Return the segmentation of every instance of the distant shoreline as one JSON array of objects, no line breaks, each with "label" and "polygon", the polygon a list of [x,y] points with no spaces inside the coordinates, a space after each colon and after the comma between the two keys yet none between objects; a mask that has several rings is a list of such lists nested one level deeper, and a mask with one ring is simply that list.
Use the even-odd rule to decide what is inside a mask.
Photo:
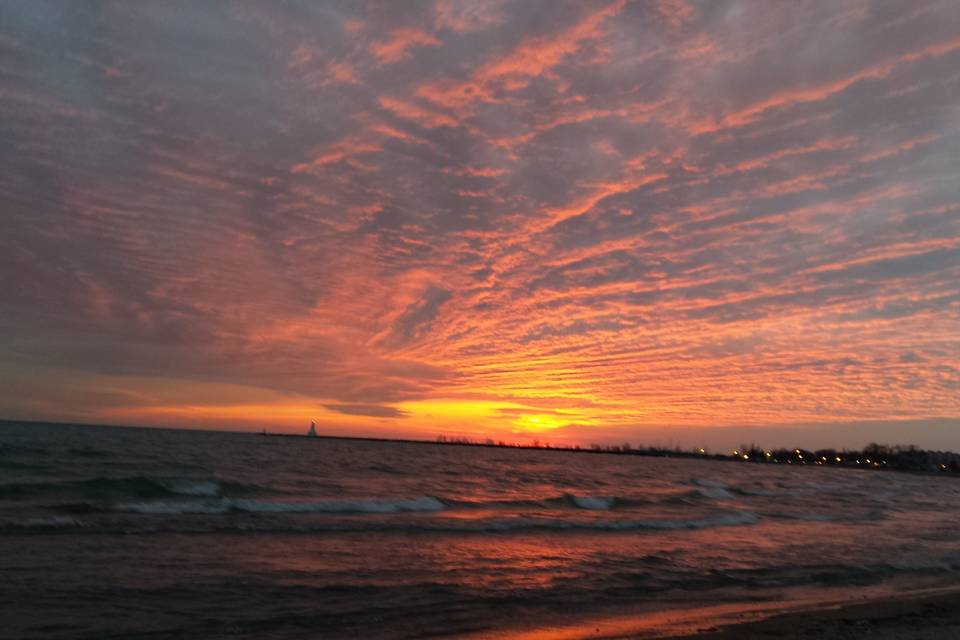
[{"label": "distant shoreline", "polygon": [[[210,429],[186,429],[167,427],[154,427],[0,419],[0,424],[30,424],[50,426],[73,426],[130,429],[143,429],[208,433],[228,433],[240,435],[309,440],[335,440],[444,446],[479,447],[483,448],[562,452],[724,461],[757,464],[784,464],[798,466],[824,466],[836,468],[878,471],[893,471],[936,476],[960,476],[960,454],[952,452],[929,452],[913,447],[900,453],[887,454],[885,460],[876,460],[866,451],[785,449],[765,450],[752,445],[742,452],[738,449],[729,454],[712,453],[702,449],[696,450],[656,447],[602,446],[594,445],[590,447],[538,445],[485,441],[474,441],[462,438],[448,438],[441,436],[435,440],[315,434],[280,433]],[[897,462],[897,457],[908,454],[917,460],[910,463]],[[928,463],[930,456],[936,456],[937,463]]]},{"label": "distant shoreline", "polygon": [[[316,435],[259,432],[254,434],[264,437],[276,437],[299,438],[307,440],[342,440],[471,447],[598,454],[615,455],[630,455],[644,457],[677,458],[760,464],[784,464],[800,466],[824,466],[857,470],[906,472],[927,475],[947,475],[956,476],[960,470],[957,464],[939,470],[912,468],[886,463],[874,465],[872,460],[861,452],[839,451],[830,453],[843,455],[842,462],[836,462],[836,455],[828,464],[818,463],[815,458],[827,457],[810,451],[795,448],[789,459],[767,455],[761,450],[753,450],[753,456],[735,451],[733,455],[653,447],[623,448],[614,447],[604,448],[585,448],[578,446],[546,446],[449,440],[423,440],[350,436]],[[959,459],[960,454],[940,452]],[[803,457],[814,460],[809,464]]]}]

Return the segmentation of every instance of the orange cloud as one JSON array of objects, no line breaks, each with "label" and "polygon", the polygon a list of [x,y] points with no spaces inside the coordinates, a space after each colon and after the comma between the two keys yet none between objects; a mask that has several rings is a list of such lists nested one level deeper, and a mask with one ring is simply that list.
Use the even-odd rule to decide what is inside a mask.
[{"label": "orange cloud", "polygon": [[414,121],[421,126],[432,128],[443,126],[455,127],[459,125],[459,120],[435,110],[395,98],[387,96],[382,96],[378,98],[380,106],[401,118]]},{"label": "orange cloud", "polygon": [[392,30],[386,40],[374,42],[370,47],[371,54],[384,64],[394,64],[411,56],[410,50],[419,47],[433,47],[440,46],[441,42],[433,35],[421,29],[413,27],[401,27]]},{"label": "orange cloud", "polygon": [[501,85],[511,92],[526,86],[530,78],[544,74],[557,65],[566,57],[579,51],[584,41],[597,39],[601,35],[603,22],[620,12],[625,4],[625,0],[619,0],[587,16],[562,33],[550,36],[530,38],[522,41],[507,54],[487,61],[476,70],[468,82],[456,82],[447,80],[431,81],[421,85],[416,92],[418,96],[443,107],[452,108],[464,107],[478,100],[491,100],[493,85]]},{"label": "orange cloud", "polygon": [[862,80],[875,80],[885,78],[898,66],[931,57],[940,57],[960,49],[960,39],[954,39],[929,46],[919,51],[908,53],[889,61],[878,64],[848,76],[818,86],[790,89],[779,92],[765,99],[724,115],[718,120],[704,120],[690,124],[690,132],[697,134],[712,132],[723,128],[740,127],[753,121],[761,114],[769,110],[780,109],[799,104],[824,100],[845,90]]}]

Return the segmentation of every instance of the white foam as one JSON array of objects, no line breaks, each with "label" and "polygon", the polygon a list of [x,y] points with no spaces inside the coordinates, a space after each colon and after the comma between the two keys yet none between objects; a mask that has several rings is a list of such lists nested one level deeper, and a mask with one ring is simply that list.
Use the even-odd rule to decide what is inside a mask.
[{"label": "white foam", "polygon": [[307,513],[311,512],[344,513],[385,513],[427,511],[439,511],[445,508],[444,503],[432,496],[422,496],[418,498],[394,500],[366,500],[344,501],[302,502],[283,502],[244,500],[235,500],[231,502],[233,508],[241,511],[266,512]]},{"label": "white foam", "polygon": [[145,502],[117,504],[114,509],[118,511],[148,514],[218,514],[234,511],[257,513],[388,513],[424,511],[438,511],[444,509],[445,505],[435,497],[422,496],[410,499],[300,502],[281,502],[240,499],[224,499],[214,502],[209,501]]},{"label": "white foam", "polygon": [[700,487],[697,491],[702,496],[713,499],[732,499],[735,497],[727,490],[728,485],[722,482],[704,479],[699,479],[694,482]]},{"label": "white foam", "polygon": [[722,488],[711,488],[703,487],[696,490],[699,494],[705,497],[713,499],[731,499],[735,497],[728,491]]},{"label": "white foam", "polygon": [[588,510],[609,510],[613,504],[614,500],[610,498],[570,495],[569,498],[576,507]]},{"label": "white foam", "polygon": [[68,516],[53,516],[48,518],[38,518],[15,521],[12,525],[17,528],[70,528],[87,526],[83,522]]},{"label": "white foam", "polygon": [[202,497],[214,497],[220,494],[221,487],[219,482],[212,480],[200,480],[173,479],[158,481],[163,487],[172,492],[177,494]]}]

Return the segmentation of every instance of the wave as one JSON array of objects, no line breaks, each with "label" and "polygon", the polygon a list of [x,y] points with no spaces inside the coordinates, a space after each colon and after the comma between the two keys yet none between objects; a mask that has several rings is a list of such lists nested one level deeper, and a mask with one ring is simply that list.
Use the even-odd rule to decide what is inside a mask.
[{"label": "wave", "polygon": [[[409,512],[437,512],[459,507],[475,508],[488,503],[458,503],[431,496],[420,496],[413,498],[385,500],[381,499],[309,501],[277,501],[223,498],[216,500],[151,501],[118,503],[108,507],[107,511],[151,515],[192,514],[217,515],[231,513],[269,514],[331,514],[350,515],[373,514],[393,514]],[[748,510],[720,512],[695,518],[600,519],[590,520],[541,516],[522,516],[498,518],[425,520],[414,523],[381,521],[369,522],[360,526],[362,530],[373,529],[412,528],[417,530],[470,531],[559,530],[682,530],[754,524],[760,517]],[[592,511],[607,511],[613,508],[618,499],[566,494],[562,497],[532,503],[542,505],[546,502],[556,504],[560,501],[569,508]],[[340,522],[332,528],[339,531],[344,524]],[[512,506],[523,501],[512,501]],[[73,508],[72,513],[81,513]]]},{"label": "wave", "polygon": [[722,482],[703,479],[699,479],[694,482],[700,487],[696,490],[701,496],[713,499],[733,499],[734,495],[728,490],[729,486]]},{"label": "wave", "polygon": [[[425,531],[471,533],[501,533],[531,531],[565,531],[604,532],[658,530],[694,530],[720,527],[752,525],[760,521],[760,516],[748,511],[719,512],[706,517],[690,519],[626,519],[572,520],[523,517],[516,518],[469,520],[443,519],[406,523],[378,522],[359,528],[363,530],[372,529],[382,531]],[[353,530],[350,523],[328,526],[323,530]]]},{"label": "wave", "polygon": [[154,478],[143,476],[134,476],[119,478],[98,477],[91,479],[61,482],[17,483],[0,485],[0,498],[26,498],[60,494],[77,495],[89,498],[160,498],[170,496],[215,497],[230,494],[241,494],[264,490],[259,486],[227,482],[211,478]]},{"label": "wave", "polygon": [[845,512],[841,509],[838,513],[816,513],[794,512],[785,512],[766,514],[773,518],[814,522],[870,522],[879,521],[885,519],[886,515],[883,511],[877,510],[862,512]]},{"label": "wave", "polygon": [[439,511],[445,508],[445,504],[433,496],[423,496],[411,499],[295,502],[285,502],[227,498],[214,502],[193,501],[125,503],[114,505],[111,510],[130,513],[153,514],[220,514],[232,512],[265,513],[359,513],[382,514],[405,512],[420,512]]},{"label": "wave", "polygon": [[671,496],[664,500],[638,497],[578,495],[569,493],[565,493],[558,496],[538,499],[471,500],[441,499],[445,504],[452,508],[465,509],[520,509],[524,508],[543,509],[560,509],[569,508],[589,510],[611,510],[623,508],[648,506],[674,500],[678,496]]},{"label": "wave", "polygon": [[569,495],[569,493],[566,497],[575,507],[588,510],[608,510],[613,506],[615,499],[598,497]]},{"label": "wave", "polygon": [[63,516],[54,516],[45,518],[35,518],[11,521],[0,523],[0,529],[7,530],[51,530],[66,529],[86,527],[87,523],[71,517]]},{"label": "wave", "polygon": [[[497,518],[479,520],[442,517],[407,520],[359,519],[338,519],[326,521],[291,519],[153,519],[139,523],[109,520],[89,523],[64,518],[59,525],[52,523],[45,528],[82,528],[84,534],[188,534],[195,535],[229,533],[283,534],[364,533],[371,532],[409,534],[426,533],[443,533],[468,535],[549,532],[613,533],[624,532],[697,530],[752,525],[760,521],[760,516],[748,511],[728,511],[690,519],[609,519],[581,520],[538,517]],[[175,505],[171,503],[153,503],[143,513],[160,515],[190,513],[223,513],[224,505]],[[34,526],[41,528],[46,527],[39,519]],[[166,504],[164,511],[160,504]]]},{"label": "wave", "polygon": [[[219,514],[233,512],[268,513],[359,513],[384,514],[413,511],[470,510],[508,510],[528,509],[552,511],[570,509],[593,511],[609,511],[657,504],[658,500],[635,498],[564,494],[546,499],[489,500],[471,501],[422,496],[416,498],[302,501],[280,501],[258,500],[224,497],[213,493],[211,487],[193,486],[179,491],[183,496],[218,497],[216,501],[187,500],[179,501],[163,501],[155,500],[115,504],[107,510],[133,513],[196,514]],[[102,506],[85,502],[60,505],[61,509],[70,513],[85,513],[102,510]],[[667,497],[663,502],[689,502],[688,497],[701,495],[695,491]]]}]

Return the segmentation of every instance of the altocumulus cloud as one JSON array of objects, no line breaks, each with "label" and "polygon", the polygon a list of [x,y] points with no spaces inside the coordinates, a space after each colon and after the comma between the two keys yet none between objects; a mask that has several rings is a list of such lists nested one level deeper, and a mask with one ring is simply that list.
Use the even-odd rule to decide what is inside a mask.
[{"label": "altocumulus cloud", "polygon": [[[954,2],[597,2],[436,0],[398,3],[1,3],[0,13],[0,196],[3,206],[0,372],[35,386],[0,389],[0,406],[7,415],[45,417],[42,398],[75,397],[74,380],[112,380],[116,390],[88,397],[84,418],[136,407],[236,405],[250,388],[268,405],[290,397],[340,416],[405,423],[417,402],[444,401],[512,409],[494,413],[510,428],[510,416],[566,410],[572,433],[627,433],[651,425],[770,424],[949,419],[960,415],[960,179],[959,5]],[[161,397],[151,390],[150,380],[183,382]],[[220,397],[191,396],[205,385]]]}]

